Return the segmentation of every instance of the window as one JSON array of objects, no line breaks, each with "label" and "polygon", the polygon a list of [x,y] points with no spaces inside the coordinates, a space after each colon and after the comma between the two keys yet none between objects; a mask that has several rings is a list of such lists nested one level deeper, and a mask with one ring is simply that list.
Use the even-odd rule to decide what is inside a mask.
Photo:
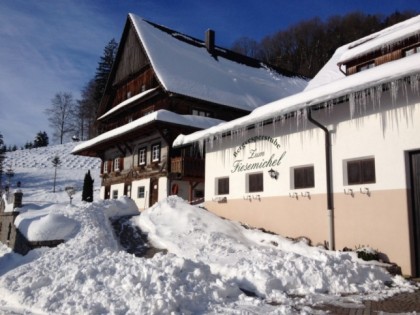
[{"label": "window", "polygon": [[152,145],[151,152],[152,150],[152,162],[158,162],[160,161],[160,157],[161,147],[160,143],[158,144],[156,144]]},{"label": "window", "polygon": [[147,148],[145,147],[143,147],[139,149],[138,154],[138,165],[140,165],[141,166],[146,164],[146,156]]},{"label": "window", "polygon": [[103,163],[103,173],[105,174],[109,172],[108,169],[108,161],[105,160]]},{"label": "window", "polygon": [[218,178],[217,181],[217,193],[215,194],[220,195],[229,194],[229,178],[227,177],[223,178]]},{"label": "window", "polygon": [[311,188],[315,187],[314,178],[314,167],[312,166],[309,166],[305,167],[298,167],[293,169],[294,183],[294,189]]},{"label": "window", "polygon": [[193,109],[192,111],[192,115],[197,116],[210,117],[211,115],[211,113],[206,111],[197,109]]},{"label": "window", "polygon": [[375,63],[376,62],[372,61],[361,65],[357,67],[358,72],[364,71],[369,69],[375,67]]},{"label": "window", "polygon": [[137,198],[139,198],[140,199],[145,197],[145,186],[139,186],[137,192]]},{"label": "window", "polygon": [[404,51],[404,55],[405,57],[418,53],[420,53],[420,46],[416,46],[418,47],[413,47],[408,49]]},{"label": "window", "polygon": [[126,98],[129,99],[130,98],[132,94],[131,95],[131,91],[128,91],[126,95]]},{"label": "window", "polygon": [[248,191],[249,193],[256,192],[262,192],[263,190],[263,173],[257,173],[253,174],[248,174]]},{"label": "window", "polygon": [[118,197],[118,190],[113,190],[112,193],[112,197],[113,199],[117,199]]},{"label": "window", "polygon": [[114,171],[120,171],[120,158],[118,157],[114,159]]},{"label": "window", "polygon": [[347,173],[348,185],[364,184],[371,183],[376,183],[375,170],[375,163],[374,158],[367,158],[369,159],[364,159],[349,161],[347,163]]}]

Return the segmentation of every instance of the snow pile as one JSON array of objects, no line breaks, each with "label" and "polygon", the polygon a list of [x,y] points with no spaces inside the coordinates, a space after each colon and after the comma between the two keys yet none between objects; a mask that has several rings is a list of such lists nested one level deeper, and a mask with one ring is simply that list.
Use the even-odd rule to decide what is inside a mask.
[{"label": "snow pile", "polygon": [[309,295],[315,293],[334,294],[363,293],[387,289],[384,283],[395,281],[385,270],[376,266],[363,263],[354,253],[347,253],[331,252],[318,248],[310,247],[304,243],[297,243],[279,236],[264,233],[258,230],[247,229],[235,222],[224,220],[205,210],[190,205],[178,197],[170,197],[155,206],[145,211],[136,221],[143,231],[148,232],[149,238],[155,246],[167,249],[178,256],[210,266],[211,271],[235,283],[240,287],[271,301],[282,302],[287,294]]},{"label": "snow pile", "polygon": [[[14,180],[22,180],[25,205],[16,221],[20,229],[30,238],[41,240],[61,238],[67,241],[55,248],[42,248],[30,251],[26,256],[17,255],[0,242],[0,314],[251,314],[305,314],[317,312],[310,307],[327,302],[359,303],[364,299],[377,299],[415,288],[400,277],[392,277],[381,268],[361,261],[352,253],[330,252],[256,230],[246,229],[237,223],[224,220],[198,207],[191,206],[177,197],[169,197],[130,221],[142,227],[154,245],[168,250],[168,254],[158,253],[151,259],[139,258],[124,251],[115,236],[109,218],[137,214],[138,210],[131,199],[125,198],[87,203],[81,201],[79,190],[70,206],[66,191],[51,192],[51,180],[45,178],[46,169],[17,167]],[[72,183],[78,186],[83,180],[84,169],[59,169],[59,188]],[[97,200],[99,181],[95,181],[95,200]]]}]

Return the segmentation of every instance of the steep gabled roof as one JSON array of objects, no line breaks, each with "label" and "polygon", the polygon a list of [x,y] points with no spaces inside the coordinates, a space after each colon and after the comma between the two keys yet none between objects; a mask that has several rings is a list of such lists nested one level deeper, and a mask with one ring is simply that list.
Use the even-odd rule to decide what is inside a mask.
[{"label": "steep gabled roof", "polygon": [[250,111],[266,103],[300,92],[307,84],[306,80],[286,72],[280,73],[260,62],[218,47],[211,54],[206,48],[204,42],[142,19],[133,14],[129,14],[129,19],[133,25],[156,74],[163,87],[166,91],[210,102]]}]

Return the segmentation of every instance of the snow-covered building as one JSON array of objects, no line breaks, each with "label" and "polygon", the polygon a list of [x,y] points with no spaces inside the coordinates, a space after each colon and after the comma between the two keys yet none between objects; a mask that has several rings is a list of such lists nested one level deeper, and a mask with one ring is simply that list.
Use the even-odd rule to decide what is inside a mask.
[{"label": "snow-covered building", "polygon": [[122,36],[116,57],[100,106],[98,120],[100,135],[79,145],[73,150],[74,154],[100,157],[102,161],[102,180],[101,197],[107,199],[126,195],[134,199],[140,210],[171,194],[177,194],[189,201],[203,197],[204,161],[194,150],[172,149],[172,142],[181,133],[186,134],[246,115],[254,109],[271,101],[302,91],[307,84],[306,80],[289,72],[276,70],[258,61],[222,48],[215,45],[215,32],[207,30],[205,42],[129,14]]},{"label": "snow-covered building", "polygon": [[198,143],[197,147],[205,148],[205,207],[221,216],[292,237],[307,236],[315,243],[325,243],[331,248],[339,249],[369,246],[380,251],[390,260],[400,265],[405,274],[420,275],[420,15],[339,48],[304,91],[258,108],[247,116],[185,136],[181,135],[174,142],[175,148]]}]

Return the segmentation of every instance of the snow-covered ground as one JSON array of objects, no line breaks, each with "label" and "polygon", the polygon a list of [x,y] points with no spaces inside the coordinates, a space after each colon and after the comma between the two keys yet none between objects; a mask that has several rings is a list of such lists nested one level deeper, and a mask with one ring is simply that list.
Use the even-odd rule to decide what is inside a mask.
[{"label": "snow-covered ground", "polygon": [[[364,299],[380,299],[399,292],[414,290],[414,286],[400,277],[393,277],[377,264],[366,264],[351,253],[331,252],[281,237],[246,228],[237,223],[222,219],[203,209],[189,205],[177,197],[169,197],[130,220],[133,224],[139,226],[148,236],[151,243],[156,247],[167,249],[168,253],[158,253],[152,258],[139,258],[123,251],[114,235],[109,221],[110,217],[137,213],[134,202],[127,198],[103,201],[98,201],[99,175],[99,163],[96,159],[76,157],[69,154],[75,145],[71,143],[66,145],[8,153],[6,163],[12,163],[16,174],[11,182],[21,181],[25,206],[18,221],[28,237],[48,239],[50,235],[63,237],[67,241],[55,248],[43,248],[35,250],[24,256],[13,253],[0,242],[0,314],[307,314],[320,313],[312,308],[321,303],[359,303]],[[81,203],[81,191],[84,175],[90,169],[95,180],[95,203]],[[52,192],[53,169],[49,160],[57,154],[63,162],[57,173],[57,193]],[[74,186],[78,191],[71,206],[65,190],[65,186]]]}]

